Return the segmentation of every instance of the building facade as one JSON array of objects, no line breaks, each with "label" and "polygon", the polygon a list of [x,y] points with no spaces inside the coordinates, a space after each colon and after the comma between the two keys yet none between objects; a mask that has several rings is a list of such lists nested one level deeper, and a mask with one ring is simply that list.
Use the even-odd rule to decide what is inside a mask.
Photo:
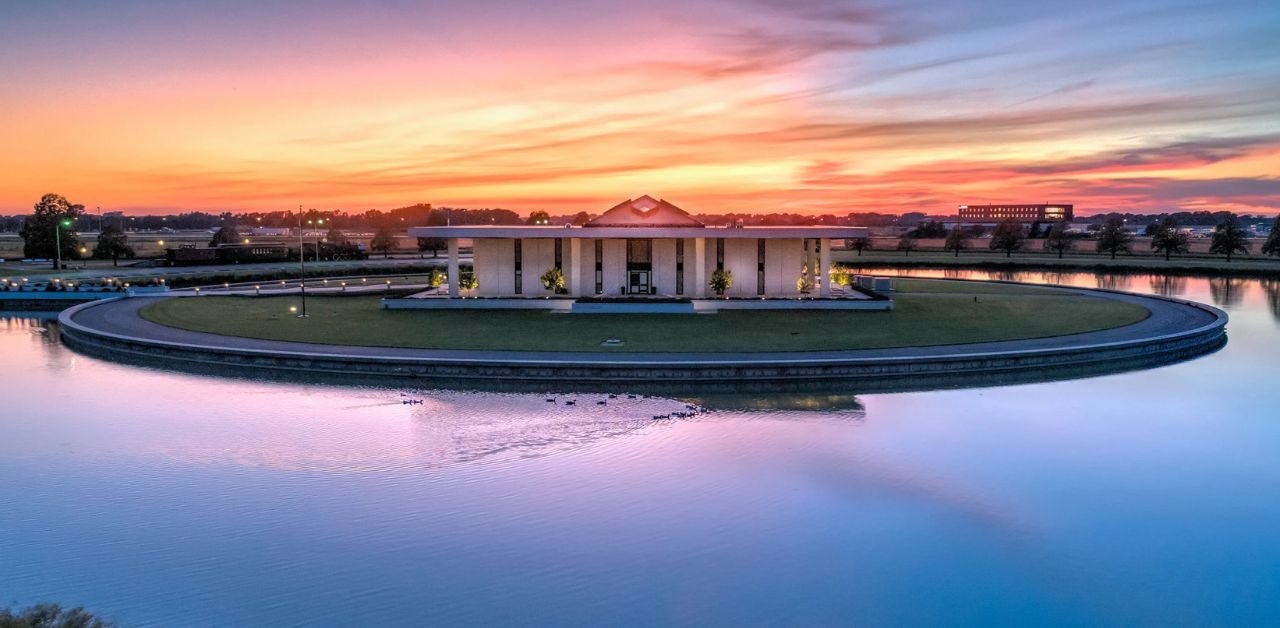
[{"label": "building facade", "polygon": [[[475,296],[506,299],[562,297],[675,298],[699,299],[717,296],[708,283],[716,270],[731,272],[733,283],[723,296],[733,298],[795,298],[806,294],[816,297],[832,297],[829,277],[831,241],[868,236],[865,227],[708,227],[671,203],[645,196],[618,204],[584,226],[504,226],[414,227],[409,230],[410,237],[447,238],[449,255],[449,296],[460,297],[459,240],[468,239],[472,244]],[[540,277],[550,269],[559,269],[566,279],[563,291],[546,290]]]},{"label": "building facade", "polygon": [[958,209],[958,216],[963,221],[1001,221],[1010,219],[1022,222],[1033,222],[1037,221],[1046,222],[1071,221],[1074,217],[1073,204],[1008,204],[1004,205],[960,205]]}]

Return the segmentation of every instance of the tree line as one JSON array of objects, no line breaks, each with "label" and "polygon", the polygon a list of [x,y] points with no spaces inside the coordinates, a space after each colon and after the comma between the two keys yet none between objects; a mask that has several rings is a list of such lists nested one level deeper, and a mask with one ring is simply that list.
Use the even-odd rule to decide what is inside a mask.
[{"label": "tree line", "polygon": [[[1007,257],[1022,249],[1027,239],[1044,238],[1044,248],[1056,253],[1058,258],[1075,249],[1078,242],[1092,237],[1096,252],[1107,254],[1114,260],[1120,254],[1131,254],[1135,238],[1123,218],[1114,215],[1102,223],[1099,229],[1087,235],[1071,233],[1065,221],[1050,224],[1042,230],[1039,223],[1032,224],[1028,232],[1018,221],[1006,220],[996,225],[988,243],[988,249],[1004,252]],[[943,248],[957,257],[970,247],[972,240],[986,234],[984,227],[956,225],[948,230],[941,222],[929,221],[899,237],[895,248],[907,256],[918,247],[918,240],[922,238],[944,238]],[[1249,233],[1234,214],[1226,213],[1214,227],[1209,250],[1211,254],[1224,255],[1229,263],[1235,254],[1248,255],[1252,249]],[[1165,216],[1145,231],[1151,237],[1150,248],[1154,253],[1163,255],[1165,259],[1190,252],[1190,238],[1173,216]],[[1280,256],[1280,216],[1276,217],[1268,237],[1259,249],[1264,256]],[[860,254],[872,246],[870,238],[859,238],[848,244]]]}]

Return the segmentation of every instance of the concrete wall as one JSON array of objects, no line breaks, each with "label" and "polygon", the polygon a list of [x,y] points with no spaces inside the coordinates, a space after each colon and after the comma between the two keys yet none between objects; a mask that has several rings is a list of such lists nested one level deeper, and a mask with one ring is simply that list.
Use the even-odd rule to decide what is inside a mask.
[{"label": "concrete wall", "polygon": [[[474,244],[475,266],[480,285],[477,295],[488,297],[514,297],[514,247],[512,239],[477,239]],[[795,281],[800,277],[803,258],[802,239],[766,239],[766,295],[775,297],[799,295]],[[735,297],[757,297],[757,239],[725,239],[725,268],[733,272],[734,284],[727,295]],[[541,285],[540,275],[554,265],[554,239],[522,239],[523,297],[537,297],[549,294]],[[575,267],[571,268],[571,241],[566,237],[563,241],[562,266],[571,281],[577,279],[580,296],[593,296],[595,292],[595,239],[581,238]],[[676,239],[654,239],[653,244],[652,280],[658,296],[676,296]],[[626,240],[607,239],[603,241],[603,296],[618,296],[628,281],[626,270]],[[695,238],[684,239],[685,260],[684,296],[692,297],[698,294]],[[705,258],[706,278],[716,269],[715,238],[707,238]]]},{"label": "concrete wall", "polygon": [[[475,270],[479,281],[478,296],[489,297],[506,297],[515,296],[515,273],[514,240],[504,239],[476,239],[473,245]],[[522,279],[522,297],[536,297],[547,296],[551,293],[543,287],[540,278],[543,273],[554,266],[555,239],[521,239]],[[566,240],[563,254],[564,264],[568,263],[568,244]]]},{"label": "concrete wall", "polygon": [[[765,290],[767,296],[792,296],[800,294],[795,284],[801,274],[803,259],[802,239],[766,239]],[[757,286],[758,239],[724,239],[725,249],[724,268],[732,272],[734,284],[725,294],[731,297],[754,297],[758,295]],[[708,238],[706,246],[706,276],[709,280],[712,272],[716,271],[716,238]],[[713,292],[708,288],[707,295],[712,296]]]}]

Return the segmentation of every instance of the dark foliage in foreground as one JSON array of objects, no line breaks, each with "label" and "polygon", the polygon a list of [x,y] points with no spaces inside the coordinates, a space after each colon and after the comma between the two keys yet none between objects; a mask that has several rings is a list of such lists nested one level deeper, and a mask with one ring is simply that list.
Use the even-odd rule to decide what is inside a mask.
[{"label": "dark foliage in foreground", "polygon": [[95,616],[80,607],[66,609],[57,604],[46,603],[33,605],[21,610],[0,609],[0,628],[115,628],[119,624]]}]

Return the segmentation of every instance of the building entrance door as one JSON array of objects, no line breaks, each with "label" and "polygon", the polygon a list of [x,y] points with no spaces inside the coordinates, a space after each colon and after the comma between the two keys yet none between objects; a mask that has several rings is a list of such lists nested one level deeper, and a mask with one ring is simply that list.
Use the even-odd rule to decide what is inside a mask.
[{"label": "building entrance door", "polygon": [[629,286],[628,293],[631,295],[649,295],[651,292],[650,279],[650,271],[629,271]]}]

